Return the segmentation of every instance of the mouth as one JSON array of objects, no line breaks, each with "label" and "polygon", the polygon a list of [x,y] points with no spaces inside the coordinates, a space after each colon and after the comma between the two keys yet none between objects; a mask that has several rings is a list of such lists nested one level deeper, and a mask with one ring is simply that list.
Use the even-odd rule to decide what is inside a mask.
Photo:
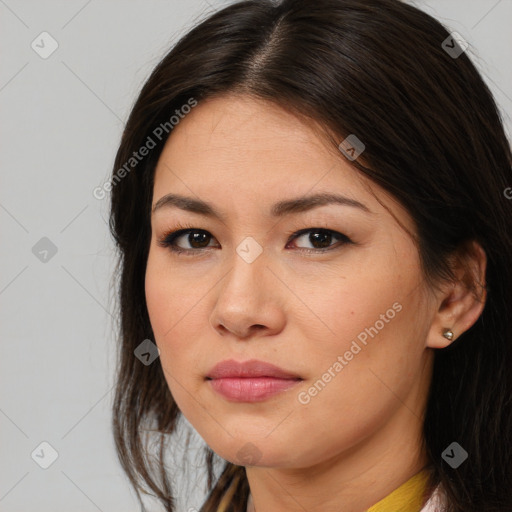
[{"label": "mouth", "polygon": [[245,362],[239,362],[232,360],[226,360],[214,366],[205,379],[210,385],[214,391],[230,401],[239,402],[252,402],[263,401],[295,386],[303,380],[300,376],[271,364],[262,361],[252,360]]}]

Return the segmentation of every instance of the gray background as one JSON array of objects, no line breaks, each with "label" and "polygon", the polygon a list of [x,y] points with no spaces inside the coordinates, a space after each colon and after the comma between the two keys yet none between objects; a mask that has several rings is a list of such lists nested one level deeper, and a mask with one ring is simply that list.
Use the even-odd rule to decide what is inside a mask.
[{"label": "gray background", "polygon": [[[114,253],[107,227],[108,199],[97,200],[91,192],[108,179],[125,120],[143,82],[170,46],[200,19],[229,2],[170,0],[101,0],[44,1],[0,0],[0,34],[3,51],[0,75],[1,138],[2,142],[0,202],[1,244],[0,306],[1,346],[0,369],[0,508],[1,512],[137,511],[137,502],[116,460],[110,428],[115,348],[111,280]],[[496,97],[511,134],[512,90],[512,0],[430,0],[414,2],[468,40],[473,58]],[[201,472],[194,471],[179,481],[180,511],[201,506]],[[30,46],[46,30],[60,46],[45,60]],[[40,462],[49,461],[50,451],[38,446],[46,440],[59,454],[49,469],[42,469],[30,455],[36,449]],[[50,39],[45,39],[45,49],[50,48]],[[198,450],[202,447],[196,434]]]}]

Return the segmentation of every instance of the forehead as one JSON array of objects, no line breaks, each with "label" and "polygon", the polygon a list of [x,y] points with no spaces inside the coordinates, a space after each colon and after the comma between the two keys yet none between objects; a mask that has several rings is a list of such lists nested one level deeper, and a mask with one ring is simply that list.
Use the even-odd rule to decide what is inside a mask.
[{"label": "forehead", "polygon": [[408,215],[391,196],[352,167],[349,162],[322,134],[318,124],[308,123],[275,104],[248,96],[232,95],[217,97],[201,102],[176,125],[168,138],[157,165],[154,184],[153,205],[163,196],[171,192],[209,200],[227,211],[251,203],[260,210],[263,203],[275,203],[281,199],[328,192],[339,193],[368,205],[372,211],[383,210],[379,200],[403,217]]},{"label": "forehead", "polygon": [[[359,180],[357,173],[329,148],[326,140],[319,135],[317,128],[307,124],[275,104],[247,96],[233,95],[214,98],[200,103],[175,126],[165,145],[157,166],[155,180],[160,177],[169,183],[178,179],[178,175],[186,175],[192,179],[200,179],[202,183],[227,183],[241,176],[245,182],[259,183],[263,180],[270,185],[282,181],[292,186],[296,183],[313,185],[335,165],[341,166],[347,179],[355,182]],[[175,174],[169,172],[170,167]],[[288,182],[293,177],[293,183]]]}]

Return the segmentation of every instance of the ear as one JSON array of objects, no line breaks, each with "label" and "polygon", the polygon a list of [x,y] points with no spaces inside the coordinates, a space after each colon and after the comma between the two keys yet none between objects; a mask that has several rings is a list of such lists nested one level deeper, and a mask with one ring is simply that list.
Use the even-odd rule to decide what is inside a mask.
[{"label": "ear", "polygon": [[[485,277],[487,261],[486,253],[476,241],[472,241],[462,247],[452,258],[452,266],[456,279],[441,285],[440,290],[435,292],[435,305],[436,309],[427,338],[426,346],[433,348],[445,348],[451,344],[475,323],[483,311],[487,294]],[[453,333],[452,339],[447,339],[443,334],[448,330]]]}]

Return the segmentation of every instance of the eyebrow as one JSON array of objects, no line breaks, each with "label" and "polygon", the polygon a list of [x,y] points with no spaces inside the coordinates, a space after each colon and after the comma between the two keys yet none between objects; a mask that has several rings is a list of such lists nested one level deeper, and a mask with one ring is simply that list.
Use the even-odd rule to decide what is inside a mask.
[{"label": "eyebrow", "polygon": [[[304,212],[324,205],[335,204],[357,208],[367,213],[374,213],[369,210],[367,206],[360,202],[342,195],[330,193],[321,193],[313,195],[289,199],[277,202],[272,207],[270,211],[270,217],[277,217]],[[183,210],[218,219],[223,221],[223,215],[215,209],[213,205],[204,201],[189,197],[171,193],[164,196],[157,201],[152,209],[152,215],[158,210],[165,207],[176,207]]]}]

